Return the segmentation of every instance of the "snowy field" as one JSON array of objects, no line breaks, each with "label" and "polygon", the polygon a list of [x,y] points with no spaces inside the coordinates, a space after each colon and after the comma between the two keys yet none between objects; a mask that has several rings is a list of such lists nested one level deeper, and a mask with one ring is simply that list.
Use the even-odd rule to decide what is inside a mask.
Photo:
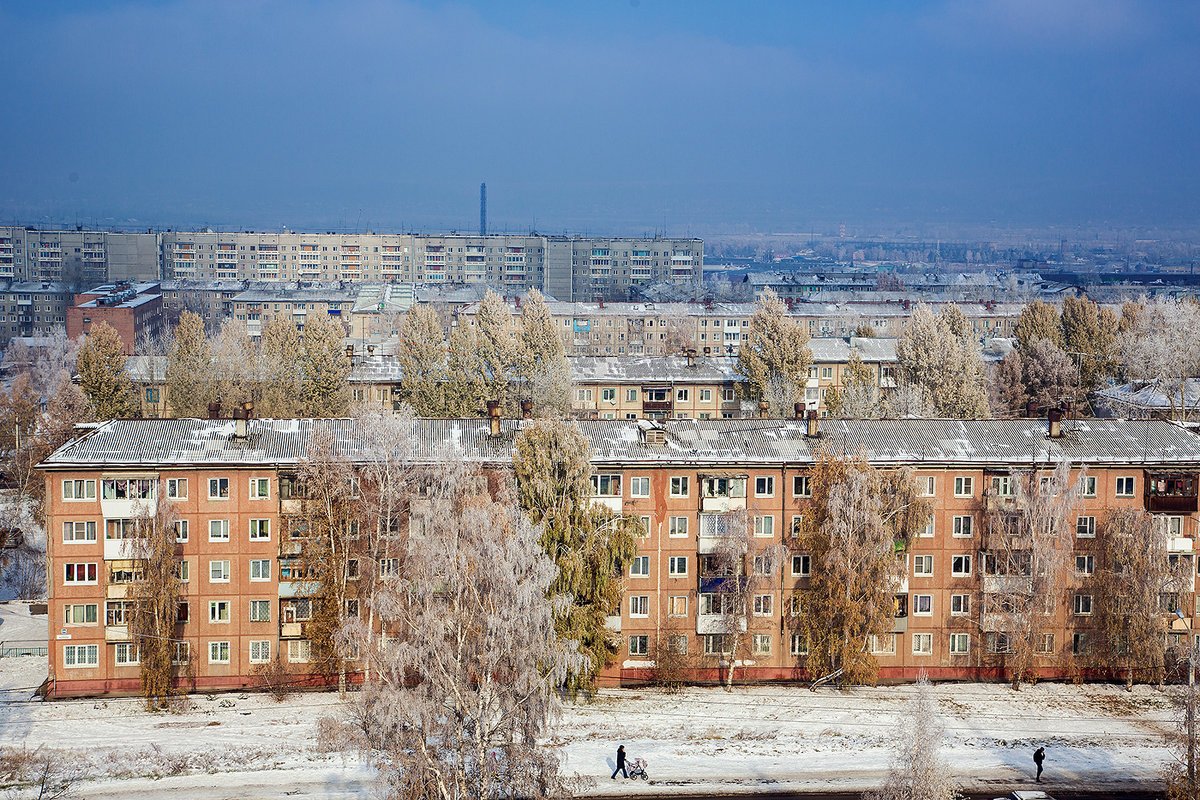
[{"label": "snowy field", "polygon": [[[863,688],[847,692],[757,686],[725,690],[696,688],[671,696],[652,690],[604,691],[592,704],[568,706],[553,743],[562,748],[568,770],[596,780],[586,792],[596,795],[699,793],[731,794],[755,790],[860,790],[878,786],[886,769],[890,729],[912,687]],[[331,798],[372,797],[371,774],[354,757],[321,753],[318,745],[316,719],[340,711],[336,693],[294,695],[282,704],[262,694],[196,695],[180,713],[146,713],[136,699],[43,702],[29,698],[46,673],[45,658],[0,658],[0,745],[65,750],[84,776],[76,785],[78,797],[96,798],[170,796],[174,798],[265,798],[285,795]],[[998,685],[945,684],[934,687],[949,738],[944,754],[965,789],[1002,792],[1030,785],[1031,751],[1045,745],[1047,788],[1143,788],[1156,782],[1168,755],[1163,737],[1172,727],[1169,697],[1146,686],[1128,694],[1118,687],[1040,684],[1015,692]],[[651,782],[610,781],[615,749],[623,742],[630,757],[648,760]],[[0,612],[0,631],[18,629],[11,604]]]}]

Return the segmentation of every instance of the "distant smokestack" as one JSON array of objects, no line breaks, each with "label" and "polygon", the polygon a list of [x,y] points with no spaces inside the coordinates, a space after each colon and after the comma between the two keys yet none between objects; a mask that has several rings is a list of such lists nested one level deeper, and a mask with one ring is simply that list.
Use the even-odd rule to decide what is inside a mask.
[{"label": "distant smokestack", "polygon": [[482,182],[480,188],[480,220],[479,231],[481,236],[487,235],[487,195],[486,182]]}]

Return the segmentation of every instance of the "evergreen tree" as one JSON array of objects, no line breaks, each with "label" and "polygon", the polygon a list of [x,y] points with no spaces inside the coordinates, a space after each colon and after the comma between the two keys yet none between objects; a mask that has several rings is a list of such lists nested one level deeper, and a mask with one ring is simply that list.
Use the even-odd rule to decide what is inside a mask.
[{"label": "evergreen tree", "polygon": [[507,304],[499,294],[489,289],[481,302],[476,318],[478,337],[477,347],[484,373],[485,399],[492,400],[509,401],[510,382],[519,367],[521,356],[521,349],[516,339],[516,333],[511,313]]},{"label": "evergreen tree", "polygon": [[802,402],[804,385],[812,359],[806,328],[788,316],[786,306],[771,289],[766,289],[759,299],[756,310],[751,319],[749,339],[741,345],[734,370],[746,380],[740,387],[750,398],[768,402],[773,416],[789,416],[795,402]]},{"label": "evergreen tree", "polygon": [[445,412],[447,416],[460,417],[475,415],[482,410],[485,391],[485,369],[478,345],[478,336],[474,327],[461,324],[453,329],[450,339],[447,366],[448,378],[445,389]]},{"label": "evergreen tree", "polygon": [[1063,348],[1068,356],[1078,365],[1082,395],[1079,400],[1087,402],[1093,392],[1101,386],[1105,378],[1116,374],[1118,361],[1117,340],[1119,322],[1111,309],[1102,308],[1085,297],[1068,297],[1064,301],[1061,317],[1061,324],[1063,335]]},{"label": "evergreen tree", "polygon": [[210,401],[212,355],[202,321],[198,315],[186,310],[182,314],[174,332],[174,340],[168,356],[166,373],[168,399],[173,415],[178,418],[206,417],[207,405]]},{"label": "evergreen tree", "polygon": [[80,387],[94,408],[95,417],[100,420],[135,418],[141,412],[134,384],[126,369],[126,358],[122,341],[118,333],[104,321],[93,325],[79,350],[77,365],[80,378]]},{"label": "evergreen tree", "polygon": [[272,418],[291,418],[301,414],[303,353],[300,333],[291,318],[276,316],[270,321],[264,330],[260,342],[258,356],[263,385],[255,415]]},{"label": "evergreen tree", "polygon": [[1049,340],[1061,349],[1063,342],[1059,311],[1053,306],[1039,300],[1024,307],[1014,328],[1014,332],[1019,348],[1024,350],[1030,347],[1034,341],[1041,339]]},{"label": "evergreen tree", "polygon": [[351,370],[351,362],[342,345],[345,332],[340,323],[328,315],[320,314],[306,322],[301,342],[303,351],[301,396],[303,401],[303,414],[313,417],[342,417],[348,412],[350,401],[350,391],[347,379]]},{"label": "evergreen tree", "polygon": [[401,386],[402,398],[412,405],[415,415],[434,417],[446,415],[447,352],[441,324],[436,313],[429,304],[415,304],[404,316],[400,326],[400,346],[397,357],[401,370],[402,382]]},{"label": "evergreen tree", "polygon": [[529,292],[520,320],[519,335],[522,355],[520,361],[527,385],[521,396],[531,399],[538,414],[542,416],[564,416],[569,413],[571,384],[570,368],[564,353],[562,341],[543,295],[535,289]]}]

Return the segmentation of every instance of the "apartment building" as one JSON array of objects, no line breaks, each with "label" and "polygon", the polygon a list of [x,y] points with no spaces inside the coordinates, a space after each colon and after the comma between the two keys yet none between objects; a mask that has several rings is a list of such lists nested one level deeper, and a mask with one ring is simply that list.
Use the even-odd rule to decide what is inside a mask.
[{"label": "apartment building", "polygon": [[116,330],[123,342],[125,355],[134,355],[140,344],[156,340],[165,333],[163,301],[158,283],[129,284],[129,281],[101,286],[75,296],[75,302],[66,312],[66,334],[70,339],[88,334],[94,324],[105,322]]},{"label": "apartment building", "polygon": [[9,226],[0,228],[0,279],[64,282],[78,289],[112,280],[156,280],[159,276],[159,233],[119,233],[102,231],[62,230],[45,231],[31,228]]},{"label": "apartment building", "polygon": [[[746,625],[754,654],[740,666],[748,680],[804,680],[804,645],[789,611],[808,586],[814,566],[790,534],[811,501],[810,472],[821,449],[860,456],[880,469],[910,468],[935,510],[927,526],[906,550],[892,633],[871,643],[883,679],[912,679],[922,670],[937,680],[998,677],[1010,645],[993,607],[1006,576],[998,574],[985,521],[1008,503],[1014,477],[1031,468],[1048,470],[1065,458],[1079,477],[1087,469],[1072,538],[1075,572],[1045,619],[1035,666],[1044,678],[1078,673],[1088,646],[1094,597],[1089,587],[1096,549],[1109,515],[1119,508],[1142,508],[1160,517],[1170,559],[1185,561],[1190,578],[1170,588],[1171,644],[1184,645],[1197,620],[1194,586],[1200,436],[1164,421],[1093,420],[1061,424],[1044,420],[896,420],[892,421],[717,420],[577,421],[593,451],[595,502],[640,519],[644,533],[626,578],[621,612],[607,621],[620,654],[603,676],[622,683],[645,680],[652,668],[650,644],[663,634],[695,658],[696,677],[714,677],[727,645],[714,593],[711,559],[726,512],[744,510],[754,524],[744,569],[765,572]],[[351,462],[362,457],[354,420],[144,420],[97,423],[46,459],[52,697],[137,691],[137,653],[128,640],[126,595],[139,570],[123,539],[134,518],[172,501],[179,520],[177,553],[184,589],[177,630],[179,660],[189,662],[190,686],[202,691],[255,685],[254,668],[279,654],[293,669],[304,670],[309,647],[304,638],[305,597],[290,573],[294,546],[287,520],[295,511],[290,477],[318,431],[328,435]],[[411,438],[415,459],[451,456],[499,470],[508,469],[520,420],[415,420]],[[787,553],[780,566],[755,556],[781,547]]]},{"label": "apartment building", "polygon": [[292,283],[278,281],[274,282],[253,282],[248,289],[233,296],[230,301],[231,317],[245,323],[250,338],[258,338],[273,318],[282,317],[290,319],[301,331],[310,315],[328,315],[339,319],[348,330],[350,316],[360,290],[360,286],[345,281]]},{"label": "apartment building", "polygon": [[735,360],[727,357],[693,356],[632,357],[619,358],[613,357],[573,356],[568,358],[573,384],[572,413],[577,416],[610,420],[714,419],[743,417],[742,401],[737,392],[739,377],[734,369]]},{"label": "apartment building", "polygon": [[73,298],[72,288],[63,283],[30,281],[0,281],[0,346],[6,346],[13,337],[46,336],[65,326],[67,309],[71,306]]},{"label": "apartment building", "polygon": [[546,293],[564,300],[627,300],[631,287],[665,281],[679,283],[699,283],[703,276],[703,243],[700,239],[658,238],[618,238],[546,237],[546,280],[543,286]]}]

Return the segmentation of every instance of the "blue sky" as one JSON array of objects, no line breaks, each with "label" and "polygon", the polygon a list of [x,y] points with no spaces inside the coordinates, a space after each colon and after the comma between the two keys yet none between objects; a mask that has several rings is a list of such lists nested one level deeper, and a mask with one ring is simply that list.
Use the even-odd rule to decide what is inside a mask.
[{"label": "blue sky", "polygon": [[926,2],[666,2],[662,0],[439,2],[261,0],[142,2],[91,2],[0,2],[0,28],[8,33],[0,58],[0,222],[245,227],[249,228],[471,230],[477,226],[478,183],[488,181],[491,229],[592,232],[810,231],[845,221],[868,226],[906,222],[1097,226],[1190,225],[1200,216],[1200,4],[1111,0],[941,0]]}]

